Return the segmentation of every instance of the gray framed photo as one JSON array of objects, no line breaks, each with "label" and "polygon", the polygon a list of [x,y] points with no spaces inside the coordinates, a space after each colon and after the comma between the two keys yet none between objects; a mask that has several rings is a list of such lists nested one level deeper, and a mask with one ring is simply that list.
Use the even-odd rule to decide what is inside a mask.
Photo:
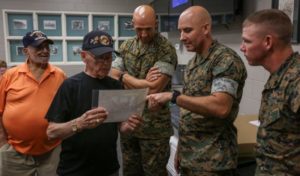
[{"label": "gray framed photo", "polygon": [[23,19],[13,19],[13,28],[14,30],[18,30],[22,29],[23,30],[27,30],[28,26],[27,24],[27,20]]},{"label": "gray framed photo", "polygon": [[284,11],[290,18],[293,24],[293,31],[292,42],[295,43],[299,43],[300,41],[300,14],[299,10],[300,6],[300,0],[272,0],[272,8],[275,8]]},{"label": "gray framed photo", "polygon": [[43,26],[45,30],[56,30],[57,29],[56,24],[56,20],[44,20],[43,22]]},{"label": "gray framed photo", "polygon": [[84,28],[84,21],[82,20],[71,20],[71,29],[74,30],[84,30],[85,26]]}]

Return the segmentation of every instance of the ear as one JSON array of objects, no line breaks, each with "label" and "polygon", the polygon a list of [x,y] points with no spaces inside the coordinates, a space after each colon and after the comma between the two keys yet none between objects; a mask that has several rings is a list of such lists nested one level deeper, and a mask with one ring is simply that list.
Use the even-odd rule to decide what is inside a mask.
[{"label": "ear", "polygon": [[22,52],[25,54],[23,55],[28,55],[28,48],[25,48],[25,46],[22,50]]},{"label": "ear", "polygon": [[80,53],[82,61],[85,63],[86,63],[87,57],[87,53],[85,51],[81,51]]},{"label": "ear", "polygon": [[271,49],[273,45],[274,39],[272,35],[266,35],[264,38],[263,44],[267,50]]},{"label": "ear", "polygon": [[206,35],[210,33],[210,27],[211,29],[210,24],[207,23],[203,25],[203,33]]}]

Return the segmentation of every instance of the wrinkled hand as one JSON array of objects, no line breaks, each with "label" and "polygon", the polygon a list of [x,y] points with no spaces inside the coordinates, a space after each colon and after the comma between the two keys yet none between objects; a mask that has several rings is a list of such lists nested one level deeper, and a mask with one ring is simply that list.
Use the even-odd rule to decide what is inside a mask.
[{"label": "wrinkled hand", "polygon": [[143,120],[142,121],[142,117],[136,114],[135,114],[131,116],[130,116],[127,121],[121,123],[120,131],[124,133],[131,132],[133,131],[141,125]]},{"label": "wrinkled hand", "polygon": [[151,67],[146,76],[146,80],[150,82],[157,80],[162,74],[161,73],[158,67]]},{"label": "wrinkled hand", "polygon": [[171,92],[163,92],[161,93],[151,94],[147,96],[148,104],[148,109],[152,111],[154,111],[158,110],[166,103],[171,100],[172,94]]},{"label": "wrinkled hand", "polygon": [[98,107],[87,111],[80,117],[79,117],[77,121],[78,121],[79,128],[84,129],[91,129],[96,127],[103,123],[103,121],[107,118],[108,114],[106,110],[102,107]]}]

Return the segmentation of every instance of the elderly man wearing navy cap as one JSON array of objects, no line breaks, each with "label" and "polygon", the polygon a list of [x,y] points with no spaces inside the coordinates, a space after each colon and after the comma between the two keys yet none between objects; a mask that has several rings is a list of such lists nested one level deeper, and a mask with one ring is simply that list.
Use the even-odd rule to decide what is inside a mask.
[{"label": "elderly man wearing navy cap", "polygon": [[24,47],[23,52],[26,57],[24,63],[17,66],[6,71],[0,82],[0,172],[0,176],[52,176],[56,175],[56,168],[59,160],[60,144],[60,139],[49,139],[46,133],[48,122],[45,118],[45,116],[57,90],[66,77],[62,70],[49,64],[50,53],[49,44],[53,44],[53,41],[49,39],[45,34],[40,31],[33,31],[27,33],[23,38],[23,43]]},{"label": "elderly man wearing navy cap", "polygon": [[93,108],[92,103],[92,91],[104,89],[122,89],[120,82],[108,76],[112,63],[113,41],[110,35],[104,32],[98,31],[92,31],[84,36],[81,55],[82,60],[85,64],[85,70],[65,80],[58,91],[46,116],[49,121],[49,126],[47,132],[49,139],[63,139],[59,165],[57,171],[58,175],[65,176],[118,176],[119,165],[117,155],[117,143],[118,129],[122,132],[130,132],[140,125],[141,121],[141,117],[133,114],[127,121],[120,123],[103,123],[109,113],[102,107],[97,107]]}]

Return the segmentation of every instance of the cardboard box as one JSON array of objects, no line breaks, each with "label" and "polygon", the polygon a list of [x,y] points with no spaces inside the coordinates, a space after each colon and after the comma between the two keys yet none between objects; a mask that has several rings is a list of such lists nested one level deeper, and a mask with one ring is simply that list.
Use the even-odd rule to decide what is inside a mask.
[{"label": "cardboard box", "polygon": [[252,157],[255,155],[254,150],[254,149],[256,142],[257,129],[258,127],[251,124],[248,122],[259,119],[258,118],[258,115],[239,115],[235,121],[235,123],[234,123],[237,128],[238,139],[239,149],[239,156],[242,157]]}]

